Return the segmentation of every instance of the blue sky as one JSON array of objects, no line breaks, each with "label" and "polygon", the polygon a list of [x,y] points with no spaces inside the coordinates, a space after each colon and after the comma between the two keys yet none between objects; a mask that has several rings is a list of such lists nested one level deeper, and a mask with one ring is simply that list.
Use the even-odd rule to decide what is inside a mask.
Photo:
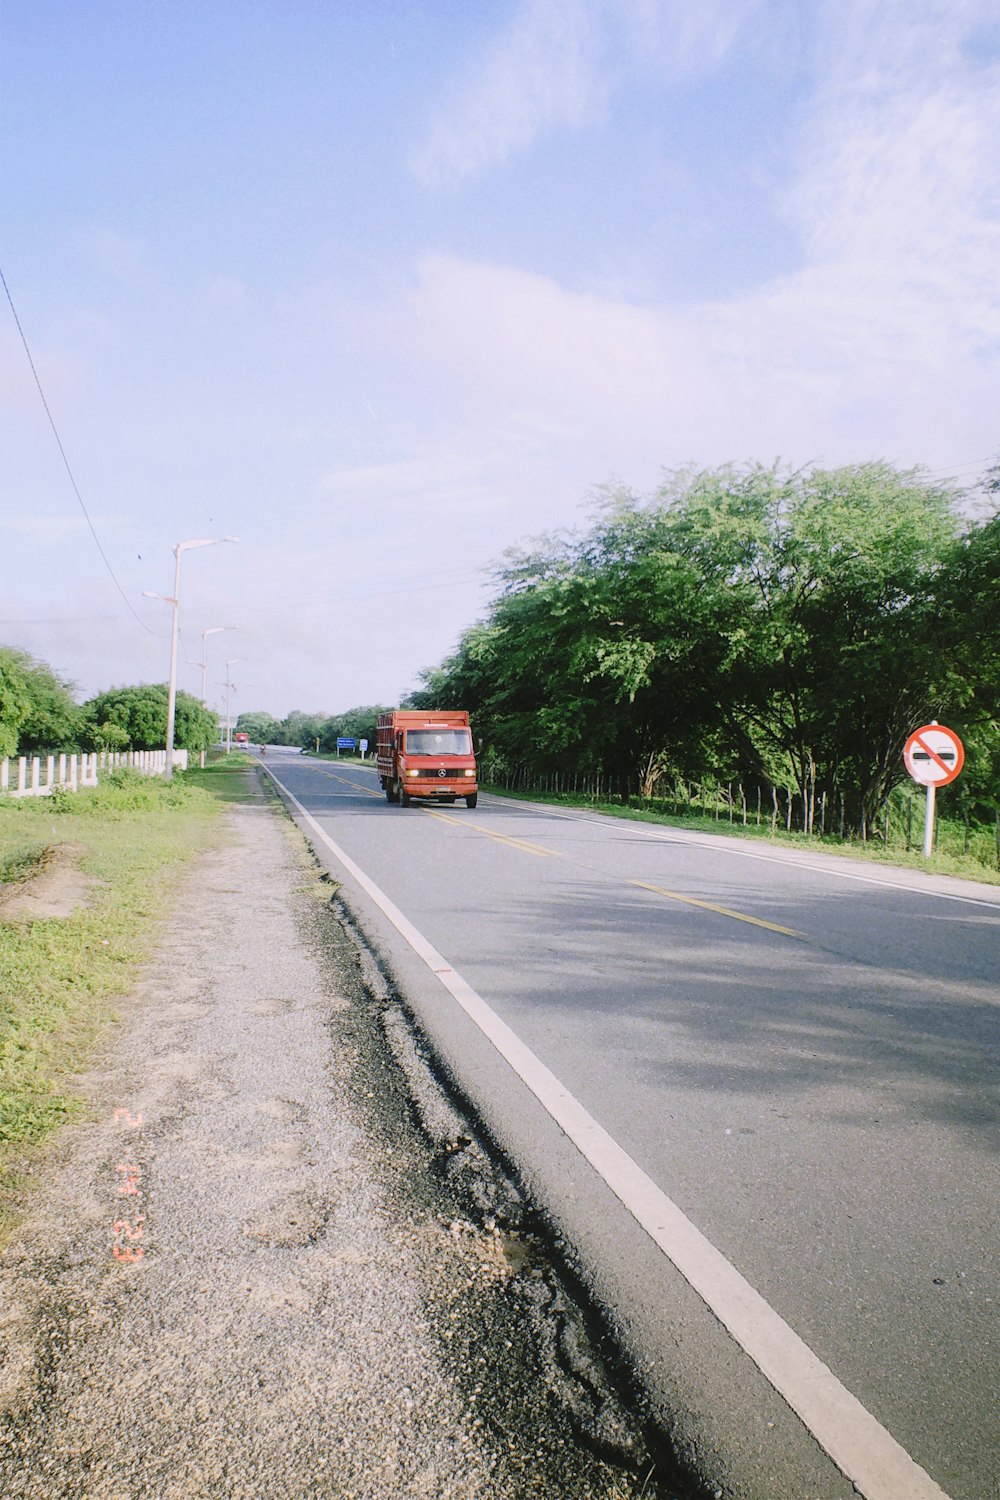
[{"label": "blue sky", "polygon": [[181,686],[198,691],[201,630],[239,626],[209,639],[209,700],[218,703],[228,658],[240,708],[329,710],[399,698],[484,609],[487,570],[505,549],[541,532],[585,522],[593,490],[614,481],[648,493],[664,467],[748,459],[844,462],[880,457],[972,480],[1000,449],[1000,18],[992,0],[512,0],[366,4],[359,0],[4,0],[0,12],[0,261],[80,491],[129,609],[103,563],[67,478],[7,302],[0,303],[0,641],[33,652],[90,693],[115,684],[166,678],[168,610],[142,591],[171,592],[174,541],[236,533],[242,542],[183,557]]}]

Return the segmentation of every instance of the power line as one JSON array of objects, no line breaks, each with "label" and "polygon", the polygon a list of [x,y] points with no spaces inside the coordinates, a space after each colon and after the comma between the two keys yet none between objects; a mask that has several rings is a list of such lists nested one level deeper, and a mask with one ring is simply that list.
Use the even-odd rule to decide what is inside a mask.
[{"label": "power line", "polygon": [[138,614],[122,588],[107,557],[90,517],[82,497],[49,406],[25,335],[6,280],[0,267],[0,278],[19,334],[47,417],[71,484],[96,546],[111,578],[129,611],[147,633],[157,635]]},{"label": "power line", "polygon": [[[276,613],[299,608],[305,605],[321,604],[325,601],[332,601],[336,604],[346,604],[405,594],[463,587],[481,580],[473,577],[444,582],[404,586],[399,588],[349,592],[333,590],[304,595],[271,603],[264,602],[253,606],[252,615],[255,619],[260,614]],[[231,615],[245,620],[249,616],[238,607],[229,610]]]},{"label": "power line", "polygon": [[[300,608],[301,604],[331,599],[337,602],[349,603],[410,593],[462,587],[476,582],[479,574],[447,581],[404,586],[397,588],[344,593],[335,590],[317,594],[310,594],[275,602],[254,604],[252,611],[252,619],[263,613],[271,613]],[[60,617],[0,619],[0,625],[80,624],[115,620],[116,616],[102,615],[90,617]],[[227,606],[227,611],[232,618],[241,614],[243,619],[250,618],[239,606],[232,608]],[[162,640],[167,637],[158,635]]]},{"label": "power line", "polygon": [[[82,617],[45,617],[0,619],[0,626],[17,625],[34,625],[87,624],[117,621],[118,615],[105,615]],[[166,639],[165,635],[158,638]]]},{"label": "power line", "polygon": [[930,476],[952,476],[957,474],[959,470],[976,469],[996,462],[996,456],[973,460],[962,461],[949,467],[943,467],[925,470]]}]

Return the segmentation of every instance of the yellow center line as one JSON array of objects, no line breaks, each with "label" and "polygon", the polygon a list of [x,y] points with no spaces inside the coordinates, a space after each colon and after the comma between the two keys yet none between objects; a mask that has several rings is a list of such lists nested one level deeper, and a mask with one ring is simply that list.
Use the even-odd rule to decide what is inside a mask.
[{"label": "yellow center line", "polygon": [[520,850],[541,857],[561,857],[558,852],[509,836],[481,827],[476,826],[462,818],[428,809],[423,809],[430,816],[466,831],[482,835]]},{"label": "yellow center line", "polygon": [[374,797],[381,799],[383,794],[362,786],[354,782],[343,776],[331,771],[324,771],[320,773],[330,779],[335,779],[350,787],[353,790]]},{"label": "yellow center line", "polygon": [[723,906],[704,901],[642,881],[632,880],[630,884],[680,902],[723,915],[736,920],[753,925],[797,939],[804,939],[806,935],[798,931],[745,914]]},{"label": "yellow center line", "polygon": [[[727,907],[698,899],[641,880],[630,880],[628,884],[679,902],[706,910],[795,939],[805,939],[805,934],[793,929],[739,912]],[[561,852],[475,825],[454,815],[424,807],[420,809],[428,815],[453,827],[484,836],[530,854],[541,857],[563,857]],[[381,793],[373,791],[331,771],[323,771],[323,775],[342,782],[355,790],[380,799]]]}]

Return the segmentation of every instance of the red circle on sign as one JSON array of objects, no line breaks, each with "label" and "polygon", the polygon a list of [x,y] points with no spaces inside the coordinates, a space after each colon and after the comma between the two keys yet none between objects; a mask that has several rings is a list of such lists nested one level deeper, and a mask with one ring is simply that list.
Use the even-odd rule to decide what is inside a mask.
[{"label": "red circle on sign", "polygon": [[927,724],[914,731],[907,740],[903,754],[904,762],[909,775],[921,785],[944,786],[956,779],[964,766],[964,746],[955,731],[939,724]]}]

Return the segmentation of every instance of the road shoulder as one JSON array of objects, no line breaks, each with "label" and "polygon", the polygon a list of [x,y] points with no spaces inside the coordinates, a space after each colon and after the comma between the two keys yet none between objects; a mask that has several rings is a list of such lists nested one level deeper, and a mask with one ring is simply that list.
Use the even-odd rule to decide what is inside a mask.
[{"label": "road shoulder", "polygon": [[157,953],[82,1088],[89,1117],[61,1135],[25,1224],[9,1244],[0,1278],[5,1375],[0,1390],[0,1489],[9,1497],[272,1496],[629,1496],[641,1493],[649,1456],[595,1361],[595,1353],[536,1241],[517,1218],[516,1190],[495,1182],[482,1202],[489,1164],[444,1105],[435,1131],[417,1127],[404,1076],[372,1023],[377,1004],[359,952],[334,917],[297,833],[268,806],[247,804],[228,809],[229,843],[194,861]]}]

